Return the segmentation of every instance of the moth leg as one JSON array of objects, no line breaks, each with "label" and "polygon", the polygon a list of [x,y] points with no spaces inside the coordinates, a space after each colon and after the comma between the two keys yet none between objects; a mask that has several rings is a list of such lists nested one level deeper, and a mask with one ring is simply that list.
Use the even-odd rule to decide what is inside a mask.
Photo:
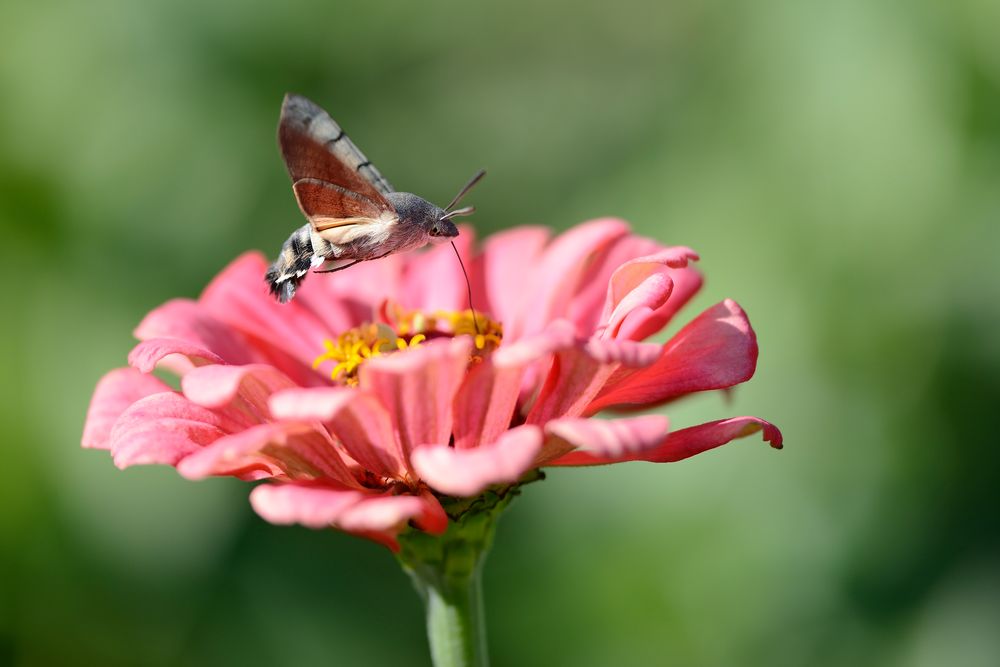
[{"label": "moth leg", "polygon": [[330,269],[320,270],[315,270],[312,272],[317,274],[324,273],[328,273],[337,272],[351,267],[365,260],[356,260],[348,264]]},{"label": "moth leg", "polygon": [[373,258],[356,260],[348,264],[331,269],[321,270],[314,270],[313,273],[330,273],[340,271],[354,266],[355,265],[364,261],[374,261],[385,257],[393,253],[390,251]]}]

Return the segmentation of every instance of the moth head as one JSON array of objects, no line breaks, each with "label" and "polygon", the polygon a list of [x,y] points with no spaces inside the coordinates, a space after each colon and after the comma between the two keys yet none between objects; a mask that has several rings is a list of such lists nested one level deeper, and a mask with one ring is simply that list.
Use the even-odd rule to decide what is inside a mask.
[{"label": "moth head", "polygon": [[432,243],[439,243],[446,242],[458,236],[459,232],[456,226],[448,217],[443,217],[432,222],[427,231]]},{"label": "moth head", "polygon": [[454,210],[444,209],[439,209],[440,215],[431,224],[428,228],[428,233],[431,238],[431,243],[438,243],[449,240],[459,235],[457,227],[452,221],[453,218],[470,215],[476,210],[471,206],[467,206],[462,208]]},{"label": "moth head", "polygon": [[452,221],[453,218],[471,215],[476,209],[471,206],[454,209],[468,191],[480,181],[485,175],[485,170],[479,170],[444,209],[440,209],[440,214],[427,230],[432,242],[437,243],[450,240],[458,235],[458,229]]}]

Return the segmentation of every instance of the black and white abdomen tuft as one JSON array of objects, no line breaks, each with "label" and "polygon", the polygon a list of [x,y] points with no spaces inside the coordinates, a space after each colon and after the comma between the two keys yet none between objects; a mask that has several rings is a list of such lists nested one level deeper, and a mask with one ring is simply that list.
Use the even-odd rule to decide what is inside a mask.
[{"label": "black and white abdomen tuft", "polygon": [[295,231],[284,243],[278,257],[271,265],[265,275],[265,279],[272,294],[282,303],[286,303],[292,299],[299,285],[311,268],[322,263],[323,258],[316,255],[312,239],[312,228],[310,224],[306,224]]}]

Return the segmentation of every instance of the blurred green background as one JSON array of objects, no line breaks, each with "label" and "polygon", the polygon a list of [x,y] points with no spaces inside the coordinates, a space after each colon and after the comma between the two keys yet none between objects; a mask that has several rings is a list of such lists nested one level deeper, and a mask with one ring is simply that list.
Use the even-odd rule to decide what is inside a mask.
[{"label": "blurred green background", "polygon": [[223,265],[248,247],[272,253],[300,221],[273,137],[284,91],[305,93],[327,107],[395,185],[443,203],[481,165],[491,172],[474,197],[481,232],[539,222],[561,228],[608,213],[628,218],[640,232],[699,250],[708,284],[682,320],[728,295],[745,306],[761,340],[757,377],[730,396],[700,396],[669,408],[676,428],[730,415],[759,414],[783,428],[788,446],[780,454],[748,439],[679,464],[557,471],[525,492],[502,522],[485,578],[491,651],[495,665],[1000,665],[1000,535],[996,417],[1000,396],[1000,40],[1000,3],[985,1],[808,0],[500,3],[123,1],[5,1],[0,8],[0,217],[3,265],[0,417],[6,473],[0,488],[0,665],[428,664],[420,603],[387,550],[344,534],[270,526],[251,513],[245,484],[229,479],[190,484],[165,467],[117,471],[106,454],[78,448],[89,395],[100,374],[124,363],[133,327],[148,310],[176,295],[194,296]]}]

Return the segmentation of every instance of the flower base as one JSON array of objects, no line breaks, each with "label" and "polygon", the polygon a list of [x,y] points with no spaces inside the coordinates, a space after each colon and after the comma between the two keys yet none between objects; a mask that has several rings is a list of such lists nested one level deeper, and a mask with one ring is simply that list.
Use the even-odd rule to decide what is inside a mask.
[{"label": "flower base", "polygon": [[435,536],[413,528],[399,535],[400,550],[396,557],[412,580],[425,605],[428,635],[433,663],[437,667],[484,667],[489,664],[481,584],[482,566],[493,540],[497,520],[519,491],[521,485],[544,478],[540,471],[535,471],[518,484],[489,490],[474,498],[466,499],[442,498],[442,504],[450,519],[448,530],[444,534]]}]

